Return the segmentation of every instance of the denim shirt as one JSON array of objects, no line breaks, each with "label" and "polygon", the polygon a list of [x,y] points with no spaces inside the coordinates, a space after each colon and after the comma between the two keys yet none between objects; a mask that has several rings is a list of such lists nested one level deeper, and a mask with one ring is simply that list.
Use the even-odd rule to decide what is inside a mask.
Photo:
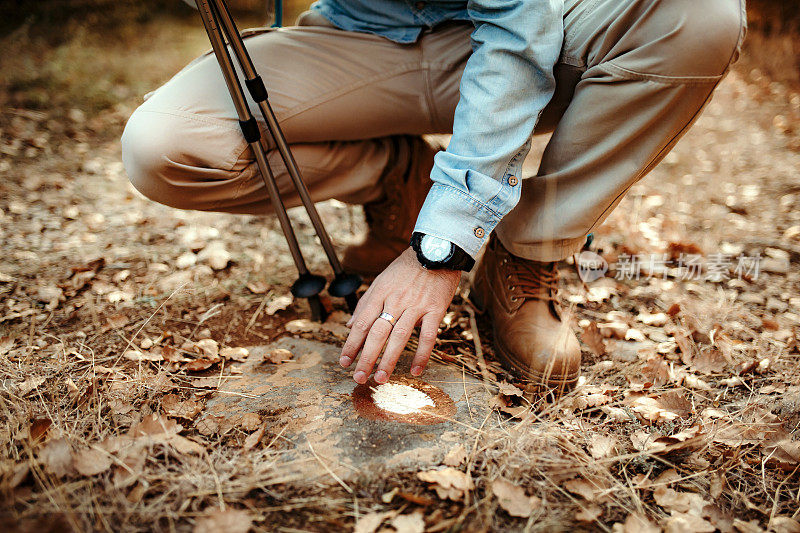
[{"label": "denim shirt", "polygon": [[396,42],[407,43],[416,41],[423,31],[447,20],[471,20],[476,28],[471,35],[473,52],[467,62],[460,84],[460,98],[455,111],[452,137],[447,150],[435,155],[431,177],[434,182],[416,222],[415,230],[449,240],[475,257],[501,219],[519,202],[521,191],[521,166],[530,148],[532,133],[542,111],[553,95],[555,86],[553,68],[560,54],[563,36],[563,0],[319,0],[311,7],[343,30],[378,34]]}]

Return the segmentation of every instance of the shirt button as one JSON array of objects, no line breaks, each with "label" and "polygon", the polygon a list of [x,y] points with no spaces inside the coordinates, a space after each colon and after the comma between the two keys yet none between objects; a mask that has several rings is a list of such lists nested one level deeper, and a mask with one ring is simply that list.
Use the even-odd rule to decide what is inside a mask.
[{"label": "shirt button", "polygon": [[474,234],[477,238],[481,239],[485,236],[485,232],[483,228],[479,227],[476,227],[474,230]]},{"label": "shirt button", "polygon": [[422,1],[419,1],[415,3],[415,7],[417,10],[421,10],[425,8],[426,4],[426,3]]},{"label": "shirt button", "polygon": [[512,185],[512,187],[517,185],[519,181],[517,177],[512,175],[508,178],[508,182],[511,187]]}]

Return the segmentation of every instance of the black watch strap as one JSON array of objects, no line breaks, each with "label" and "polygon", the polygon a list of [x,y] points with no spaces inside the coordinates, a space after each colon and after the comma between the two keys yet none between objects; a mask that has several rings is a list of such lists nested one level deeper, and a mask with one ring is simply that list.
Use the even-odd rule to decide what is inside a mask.
[{"label": "black watch strap", "polygon": [[471,256],[458,246],[452,243],[453,249],[453,253],[447,260],[440,262],[431,261],[424,256],[421,250],[421,241],[425,234],[418,232],[413,232],[410,244],[416,254],[418,260],[423,267],[430,270],[444,269],[457,270],[468,272],[474,267],[475,261]]}]

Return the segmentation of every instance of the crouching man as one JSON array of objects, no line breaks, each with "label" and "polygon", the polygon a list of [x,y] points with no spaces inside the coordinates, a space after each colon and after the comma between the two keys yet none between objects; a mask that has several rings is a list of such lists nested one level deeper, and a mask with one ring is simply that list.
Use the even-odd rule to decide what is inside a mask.
[{"label": "crouching man", "polygon": [[[422,0],[319,0],[290,28],[255,33],[245,43],[269,91],[270,99],[314,200],[335,199],[364,205],[369,230],[362,243],[345,251],[345,268],[377,277],[362,298],[350,322],[351,332],[341,352],[341,366],[355,365],[355,382],[387,381],[413,330],[420,327],[419,344],[411,374],[422,374],[436,339],[437,329],[453,297],[463,270],[472,270],[481,249],[486,250],[474,271],[473,296],[493,320],[496,355],[519,377],[547,389],[567,390],[578,380],[581,350],[574,334],[561,324],[556,263],[579,250],[589,232],[604,220],[630,187],[655,167],[693,123],[740,50],[745,25],[744,0]],[[193,62],[150,96],[131,116],[122,138],[123,160],[134,187],[153,200],[176,208],[259,214],[266,212],[269,204],[261,177],[239,129],[233,106],[213,55]],[[532,134],[552,133],[536,176],[523,179],[521,172]],[[269,154],[287,205],[300,205],[275,150]],[[422,134],[453,133],[447,149],[424,141]]]}]

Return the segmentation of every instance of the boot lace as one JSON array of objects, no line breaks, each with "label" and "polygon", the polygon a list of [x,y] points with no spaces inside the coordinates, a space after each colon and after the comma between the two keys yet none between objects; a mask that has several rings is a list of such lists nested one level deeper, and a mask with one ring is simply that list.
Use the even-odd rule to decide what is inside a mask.
[{"label": "boot lace", "polygon": [[506,268],[506,279],[510,284],[509,291],[513,294],[510,299],[515,302],[521,299],[539,300],[548,302],[557,303],[557,292],[559,276],[555,263],[542,263],[504,258],[503,263]]}]

